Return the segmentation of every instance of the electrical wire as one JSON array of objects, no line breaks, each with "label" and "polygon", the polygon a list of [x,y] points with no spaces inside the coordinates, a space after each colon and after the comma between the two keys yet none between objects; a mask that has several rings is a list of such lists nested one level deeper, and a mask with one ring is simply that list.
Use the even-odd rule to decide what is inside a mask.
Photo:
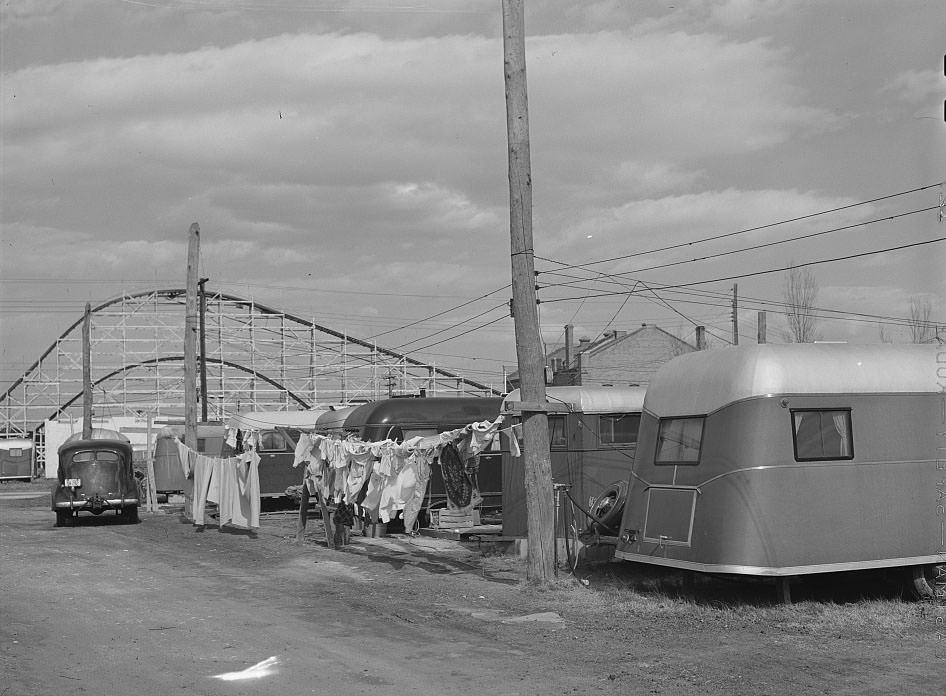
[{"label": "electrical wire", "polygon": [[[769,242],[690,259],[676,261],[625,271],[618,273],[601,275],[613,278],[623,277],[631,273],[638,273],[708,260],[769,247],[791,242],[798,241],[880,222],[888,221],[907,216],[939,209],[939,205],[928,207],[886,217],[798,236],[786,239]],[[555,287],[555,285],[547,285],[543,287]],[[541,258],[545,261],[553,261],[550,259]]]},{"label": "electrical wire", "polygon": [[[414,343],[417,343],[441,334],[459,327],[468,322],[481,317],[497,309],[507,307],[505,303],[494,306],[478,314],[463,320],[445,328],[434,332],[425,336],[395,347],[394,350],[400,350]],[[489,324],[483,325],[488,326]]]},{"label": "electrical wire", "polygon": [[452,337],[441,340],[423,347],[413,349],[412,352],[416,353],[423,351],[428,348],[456,339],[474,332],[508,318],[505,314],[491,321]]},{"label": "electrical wire", "polygon": [[471,300],[429,316],[423,319],[418,320],[390,330],[367,337],[369,340],[425,322],[469,305],[475,302],[486,298],[511,286],[507,284],[503,286]]},{"label": "electrical wire", "polygon": [[[793,266],[798,268],[842,261],[927,245],[946,241],[946,236],[934,239],[875,250],[836,257],[793,264]],[[661,289],[681,288],[757,276],[786,271],[784,267],[777,268],[709,279],[661,286]],[[542,301],[545,303],[580,300],[584,298],[573,297],[569,298],[555,298]],[[622,295],[622,292],[609,292],[586,296],[586,298]]]},{"label": "electrical wire", "polygon": [[584,268],[588,266],[620,260],[694,245],[731,237],[804,220],[898,197],[938,187],[944,185],[946,181],[940,181],[935,183],[896,193],[822,211],[732,232],[711,236],[645,251],[628,254],[580,264],[569,265],[565,268]]}]

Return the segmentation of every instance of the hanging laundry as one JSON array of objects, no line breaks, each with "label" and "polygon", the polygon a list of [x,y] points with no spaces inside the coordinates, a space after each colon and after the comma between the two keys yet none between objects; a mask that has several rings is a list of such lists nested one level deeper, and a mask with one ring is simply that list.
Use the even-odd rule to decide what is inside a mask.
[{"label": "hanging laundry", "polygon": [[301,462],[311,460],[314,443],[312,437],[307,433],[302,432],[299,436],[294,452],[293,468],[298,467]]},{"label": "hanging laundry", "polygon": [[420,438],[415,438],[400,445],[394,445],[392,449],[393,456],[390,460],[391,472],[384,481],[380,494],[378,513],[380,520],[384,523],[388,523],[404,506],[404,501],[402,489],[405,484],[413,485],[414,480],[412,470],[404,474],[404,469],[408,466],[408,462],[413,452],[413,445],[420,441]]},{"label": "hanging laundry", "polygon": [[402,496],[404,500],[403,517],[404,529],[406,533],[413,534],[413,528],[420,510],[423,505],[423,501],[431,473],[431,464],[434,458],[435,450],[416,450],[410,460],[410,466],[413,470],[414,479],[412,488],[406,484],[402,484]]},{"label": "hanging laundry", "polygon": [[440,460],[445,490],[448,500],[455,507],[462,508],[471,504],[473,488],[472,482],[467,474],[465,464],[455,446],[451,443],[444,446],[440,454]]},{"label": "hanging laundry", "polygon": [[371,517],[375,521],[379,519],[379,511],[381,500],[382,491],[385,486],[388,476],[382,475],[376,467],[370,474],[367,485],[364,491],[364,497],[359,504]]},{"label": "hanging laundry", "polygon": [[205,526],[205,509],[213,486],[213,493],[216,497],[218,490],[214,479],[215,459],[202,455],[195,455],[194,460],[193,478],[194,482],[191,515],[194,525]]},{"label": "hanging laundry", "polygon": [[254,450],[237,457],[221,460],[218,468],[220,475],[219,525],[231,524],[238,527],[254,529],[259,528],[260,496],[258,469],[260,459]]},{"label": "hanging laundry", "polygon": [[348,502],[357,502],[356,498],[368,480],[375,460],[370,459],[364,463],[354,462],[350,465],[346,479],[345,495]]},{"label": "hanging laundry", "polygon": [[248,528],[259,528],[260,491],[258,473],[259,455],[252,449],[239,456],[224,459],[200,454],[178,441],[178,449],[183,461],[192,462],[193,494],[188,512],[195,526],[204,526],[207,502],[217,503],[220,527],[227,523]]},{"label": "hanging laundry", "polygon": [[485,421],[471,424],[470,429],[470,453],[475,456],[488,448],[493,442],[495,437],[499,431],[499,426],[503,421],[503,417],[499,416],[495,421]]},{"label": "hanging laundry", "polygon": [[521,457],[521,450],[520,441],[522,430],[522,424],[517,424],[501,431],[501,432],[507,435],[507,439],[509,444],[510,455],[515,458]]},{"label": "hanging laundry", "polygon": [[181,464],[185,479],[189,479],[192,477],[193,463],[197,453],[185,445],[183,441],[179,439],[175,439],[175,441],[179,455],[179,460]]}]

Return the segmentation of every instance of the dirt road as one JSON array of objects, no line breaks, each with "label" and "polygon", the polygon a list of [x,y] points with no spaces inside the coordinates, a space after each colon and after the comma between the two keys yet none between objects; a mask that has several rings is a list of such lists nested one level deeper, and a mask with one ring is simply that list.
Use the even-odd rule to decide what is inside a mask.
[{"label": "dirt road", "polygon": [[142,524],[119,524],[115,516],[85,517],[73,528],[55,528],[47,497],[30,500],[0,499],[0,602],[0,696],[43,696],[55,694],[226,694],[431,694],[793,694],[939,693],[946,679],[946,643],[936,637],[936,608],[882,596],[875,601],[812,597],[791,608],[770,604],[766,589],[738,588],[739,600],[710,583],[681,599],[671,589],[674,579],[613,566],[587,573],[587,586],[570,580],[553,592],[538,592],[521,584],[522,563],[508,557],[491,557],[451,541],[426,538],[356,538],[342,551],[327,550],[315,527],[301,547],[293,542],[293,518],[276,514],[266,517],[258,533],[207,527],[202,531],[176,514],[142,514]]}]

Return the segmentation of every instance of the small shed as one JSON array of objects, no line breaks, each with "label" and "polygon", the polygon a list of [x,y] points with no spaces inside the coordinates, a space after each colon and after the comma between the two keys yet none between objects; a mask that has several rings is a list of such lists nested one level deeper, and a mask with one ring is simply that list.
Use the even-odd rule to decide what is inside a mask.
[{"label": "small shed", "polygon": [[34,450],[32,440],[27,438],[11,438],[7,439],[0,439],[0,480],[20,479],[29,480],[33,477],[33,456]]}]

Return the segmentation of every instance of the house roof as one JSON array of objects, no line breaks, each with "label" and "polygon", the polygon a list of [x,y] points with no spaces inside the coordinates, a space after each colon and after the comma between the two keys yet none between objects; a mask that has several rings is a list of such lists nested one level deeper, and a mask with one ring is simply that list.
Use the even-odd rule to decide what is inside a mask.
[{"label": "house roof", "polygon": [[[633,331],[610,333],[589,343],[582,351],[578,351],[582,341],[573,344],[571,354],[573,358],[580,352],[586,353],[591,357],[608,349],[617,343],[635,337],[640,338],[640,333],[656,331],[677,343],[693,351],[698,350],[695,346],[653,324],[646,324]],[[546,365],[554,358],[565,357],[565,344],[556,344],[556,348],[546,353]],[[519,378],[519,371],[516,367],[507,372],[507,381],[516,382]]]},{"label": "house roof", "polygon": [[677,343],[694,351],[698,349],[693,345],[655,325],[650,324],[646,324],[635,330],[622,335],[611,335],[593,343],[586,352],[592,357],[611,348],[618,343],[629,340],[639,339],[643,333],[651,333],[656,332]]}]

